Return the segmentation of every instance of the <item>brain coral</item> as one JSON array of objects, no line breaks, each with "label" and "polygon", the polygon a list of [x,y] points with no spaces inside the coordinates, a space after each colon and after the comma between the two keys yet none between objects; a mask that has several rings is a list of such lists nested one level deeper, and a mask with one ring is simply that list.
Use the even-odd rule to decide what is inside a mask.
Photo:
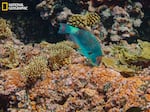
[{"label": "brain coral", "polygon": [[91,26],[96,24],[100,22],[100,16],[96,13],[87,13],[86,17],[87,21],[87,26]]},{"label": "brain coral", "polygon": [[69,16],[68,23],[69,24],[76,27],[83,28],[87,26],[91,27],[91,26],[95,25],[100,22],[100,16],[96,13],[88,13],[84,15],[79,14],[75,14],[70,17]]}]

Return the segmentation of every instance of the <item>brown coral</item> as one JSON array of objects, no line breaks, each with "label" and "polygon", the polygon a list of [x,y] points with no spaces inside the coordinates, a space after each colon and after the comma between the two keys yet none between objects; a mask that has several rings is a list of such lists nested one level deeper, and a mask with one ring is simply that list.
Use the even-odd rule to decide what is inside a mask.
[{"label": "brown coral", "polygon": [[92,26],[96,24],[99,24],[100,22],[100,16],[96,13],[87,13],[86,17],[87,21],[87,26]]},{"label": "brown coral", "polygon": [[2,56],[0,56],[0,62],[1,66],[11,68],[17,68],[15,67],[19,66],[19,56],[18,52],[16,48],[14,48],[14,45],[10,44],[5,44],[3,47],[3,51],[4,51]]},{"label": "brown coral", "polygon": [[69,24],[76,27],[83,28],[90,27],[99,23],[100,21],[100,16],[96,13],[88,13],[84,15],[79,14],[75,14],[70,17],[69,16],[68,23]]},{"label": "brown coral", "polygon": [[0,19],[0,38],[8,38],[12,36],[12,33],[10,28],[5,19],[1,18]]},{"label": "brown coral", "polygon": [[56,70],[60,68],[65,65],[67,65],[71,63],[71,54],[74,53],[74,49],[78,48],[77,47],[77,45],[72,42],[68,41],[64,41],[59,43],[53,44],[49,44],[45,46],[47,46],[44,51],[47,52],[48,56],[49,66],[51,70]]},{"label": "brown coral", "polygon": [[30,61],[30,63],[21,69],[21,71],[22,75],[26,76],[28,80],[34,81],[38,78],[39,78],[46,72],[47,68],[47,61],[44,57],[40,56],[37,56],[33,57]]},{"label": "brown coral", "polygon": [[87,26],[87,22],[85,17],[84,16],[79,14],[76,14],[74,15],[70,17],[69,16],[68,23],[69,24],[76,27],[83,28]]},{"label": "brown coral", "polygon": [[[25,85],[26,80],[25,79],[23,76],[21,76],[18,70],[19,69],[11,69],[13,70],[8,70],[1,73],[0,74],[0,94],[7,95],[12,93],[16,91],[15,90],[19,89],[20,87],[20,89],[24,87]],[[4,80],[1,80],[2,79]]]}]

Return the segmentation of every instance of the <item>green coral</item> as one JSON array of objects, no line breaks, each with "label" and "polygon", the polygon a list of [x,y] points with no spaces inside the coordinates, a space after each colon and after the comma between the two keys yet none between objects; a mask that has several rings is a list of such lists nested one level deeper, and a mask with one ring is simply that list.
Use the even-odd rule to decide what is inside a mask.
[{"label": "green coral", "polygon": [[19,66],[19,57],[17,49],[16,50],[12,44],[6,44],[4,47],[6,51],[5,54],[5,56],[0,57],[0,62],[3,67],[13,68],[17,68],[15,67]]},{"label": "green coral", "polygon": [[149,51],[150,47],[150,43],[145,41],[138,40],[138,43],[134,50],[126,49],[128,50],[123,50],[123,52],[122,53],[125,58],[125,60],[131,63],[135,63],[139,61],[145,62],[150,61],[150,52]]},{"label": "green coral", "polygon": [[0,19],[0,39],[3,38],[7,38],[12,36],[12,33],[10,28],[5,19],[1,18]]},{"label": "green coral", "polygon": [[139,56],[138,54],[138,58],[140,58],[144,60],[150,60],[150,42],[138,40],[138,43],[141,49],[141,52]]},{"label": "green coral", "polygon": [[32,81],[37,79],[38,78],[39,78],[46,72],[47,68],[47,63],[48,65],[47,59],[42,56],[36,56],[34,57],[29,61],[30,63],[22,68],[21,69],[21,74],[27,77],[27,79]]},{"label": "green coral", "polygon": [[138,44],[134,44],[130,45],[126,43],[127,44],[122,43],[119,45],[112,45],[111,49],[110,50],[109,56],[104,56],[102,59],[102,63],[108,67],[112,68],[118,71],[129,75],[130,76],[131,76],[136,72],[140,70],[145,67],[147,63],[150,63],[150,53],[149,51],[150,47],[150,43],[148,42],[143,41],[139,40],[138,39]]},{"label": "green coral", "polygon": [[96,13],[88,13],[84,15],[79,14],[75,14],[70,17],[69,16],[68,23],[69,24],[75,27],[84,28],[88,26],[89,27],[93,26],[94,25],[95,25],[100,22],[100,16]]},{"label": "green coral", "polygon": [[106,56],[102,58],[102,63],[106,64],[105,65],[105,66],[115,69],[117,71],[122,72],[127,74],[131,74],[135,72],[135,70],[130,68],[128,65],[122,64],[118,61],[121,61],[117,59],[112,57],[106,57]]}]

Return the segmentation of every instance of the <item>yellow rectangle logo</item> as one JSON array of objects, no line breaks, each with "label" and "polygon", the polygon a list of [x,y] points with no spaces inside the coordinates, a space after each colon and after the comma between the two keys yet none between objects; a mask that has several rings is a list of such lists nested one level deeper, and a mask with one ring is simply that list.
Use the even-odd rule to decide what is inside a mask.
[{"label": "yellow rectangle logo", "polygon": [[2,2],[1,6],[2,4],[2,11],[8,11],[8,2]]}]

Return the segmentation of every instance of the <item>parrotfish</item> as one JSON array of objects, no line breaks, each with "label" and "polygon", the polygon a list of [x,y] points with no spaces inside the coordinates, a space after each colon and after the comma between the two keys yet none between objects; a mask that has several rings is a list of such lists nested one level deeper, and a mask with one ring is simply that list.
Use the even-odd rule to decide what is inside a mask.
[{"label": "parrotfish", "polygon": [[68,24],[60,23],[60,26],[58,32],[60,34],[68,34],[70,39],[74,42],[79,46],[79,50],[78,48],[79,53],[80,53],[86,57],[93,66],[98,66],[100,64],[101,56],[103,55],[101,47],[99,42],[95,36],[91,33],[90,32],[83,29],[82,29],[75,27],[72,26]]}]

